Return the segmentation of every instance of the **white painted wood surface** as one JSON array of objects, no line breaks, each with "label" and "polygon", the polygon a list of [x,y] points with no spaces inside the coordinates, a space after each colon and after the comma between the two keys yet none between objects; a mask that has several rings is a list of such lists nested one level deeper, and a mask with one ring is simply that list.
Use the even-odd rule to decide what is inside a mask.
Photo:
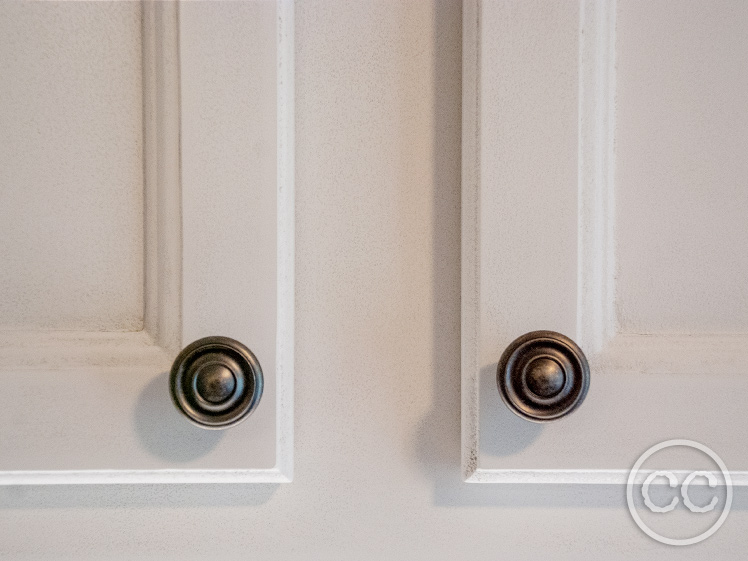
[{"label": "white painted wood surface", "polygon": [[210,560],[297,561],[399,560],[434,561],[513,559],[520,560],[742,560],[748,547],[746,495],[736,488],[734,507],[721,531],[697,546],[676,549],[651,541],[632,522],[621,487],[601,485],[471,485],[460,478],[460,211],[461,3],[456,1],[304,0],[296,4],[296,105],[297,109],[295,467],[291,485],[49,485],[0,487],[0,558],[15,560]]},{"label": "white painted wood surface", "polygon": [[99,15],[95,22],[81,23],[86,10],[16,2],[3,4],[0,19],[0,154],[0,284],[0,330],[137,331],[143,328],[143,213],[142,80],[140,46],[140,9],[137,3],[124,3]]},{"label": "white painted wood surface", "polygon": [[[586,0],[576,3],[467,2],[464,14],[463,165],[463,379],[463,477],[475,482],[625,483],[631,465],[650,445],[673,438],[691,438],[720,452],[736,485],[748,485],[748,440],[729,428],[741,425],[747,388],[748,351],[744,244],[748,175],[744,155],[748,131],[746,41],[742,27],[748,19],[746,4],[735,2],[674,9],[667,3]],[[592,376],[588,399],[576,413],[553,424],[537,425],[517,418],[502,404],[495,385],[496,363],[507,344],[522,333],[538,329],[554,329],[575,338],[590,360]]]},{"label": "white painted wood surface", "polygon": [[[282,482],[292,480],[294,268],[293,79],[293,4],[260,2],[226,5],[147,2],[142,3],[47,4],[15,3],[2,6],[4,79],[3,136],[3,258],[0,348],[0,374],[6,391],[18,397],[0,410],[0,484],[244,482]],[[192,426],[172,405],[168,390],[168,369],[181,346],[208,334],[230,336],[247,344],[261,360],[266,387],[259,407],[247,422],[226,431],[208,431]]]}]

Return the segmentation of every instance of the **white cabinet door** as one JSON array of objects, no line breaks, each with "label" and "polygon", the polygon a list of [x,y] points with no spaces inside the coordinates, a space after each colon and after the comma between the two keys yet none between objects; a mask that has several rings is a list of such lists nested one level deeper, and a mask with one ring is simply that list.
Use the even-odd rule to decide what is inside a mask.
[{"label": "white cabinet door", "polygon": [[[293,264],[293,4],[258,1],[232,4],[152,2],[50,3],[3,3],[0,7],[0,374],[5,402],[0,412],[0,480],[1,484],[223,481],[290,481],[292,474]],[[258,358],[264,374],[264,393],[255,412],[240,425],[224,430],[206,430],[193,425],[174,408],[169,393],[169,369],[180,348],[197,339],[215,335],[231,337],[248,346]]]},{"label": "white cabinet door", "polygon": [[[576,2],[466,2],[464,12],[462,334],[463,476],[469,481],[625,483],[631,466],[648,447],[672,439],[689,439],[706,445],[723,458],[735,484],[748,484],[748,436],[744,430],[748,374],[748,129],[747,3],[743,2],[584,1]],[[497,362],[512,340],[533,330],[554,330],[574,339],[590,360],[591,384],[585,402],[572,414],[550,423],[534,424],[508,411],[497,390]]]}]

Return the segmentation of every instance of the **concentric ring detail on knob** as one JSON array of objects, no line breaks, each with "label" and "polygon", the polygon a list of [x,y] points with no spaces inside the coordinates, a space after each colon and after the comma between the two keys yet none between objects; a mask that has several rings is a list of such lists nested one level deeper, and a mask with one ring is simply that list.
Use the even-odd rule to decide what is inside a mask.
[{"label": "concentric ring detail on knob", "polygon": [[559,333],[551,331],[534,331],[521,336],[511,343],[502,355],[497,368],[497,383],[501,397],[510,410],[521,417],[534,422],[546,422],[556,420],[570,413],[580,406],[588,391],[590,380],[589,365],[583,352],[571,339]]},{"label": "concentric ring detail on knob", "polygon": [[244,345],[233,339],[226,337],[213,336],[198,340],[185,347],[175,360],[171,369],[170,384],[171,395],[177,409],[193,423],[206,429],[223,429],[236,425],[248,417],[257,406],[262,395],[264,381],[261,366],[255,355]]}]

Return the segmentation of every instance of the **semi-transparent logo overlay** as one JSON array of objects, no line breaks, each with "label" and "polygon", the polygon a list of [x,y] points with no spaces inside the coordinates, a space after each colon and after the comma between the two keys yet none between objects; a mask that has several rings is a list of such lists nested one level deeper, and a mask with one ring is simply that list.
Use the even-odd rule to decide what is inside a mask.
[{"label": "semi-transparent logo overlay", "polygon": [[[651,447],[640,456],[629,473],[626,492],[629,511],[639,528],[652,538],[662,543],[675,546],[691,545],[703,541],[712,535],[721,527],[728,515],[732,504],[733,492],[730,475],[723,461],[713,450],[695,441],[679,439],[662,442]],[[689,470],[662,469],[675,461],[676,456],[679,463],[703,466],[705,469]]]}]

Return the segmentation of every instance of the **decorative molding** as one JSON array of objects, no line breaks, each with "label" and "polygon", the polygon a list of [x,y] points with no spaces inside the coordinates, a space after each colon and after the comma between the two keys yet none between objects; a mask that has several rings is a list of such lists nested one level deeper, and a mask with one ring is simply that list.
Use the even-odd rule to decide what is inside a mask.
[{"label": "decorative molding", "polygon": [[461,257],[461,461],[463,478],[468,482],[478,467],[479,441],[479,376],[480,274],[480,215],[479,211],[480,191],[480,0],[466,0],[463,4],[463,27],[462,152]]},{"label": "decorative molding", "polygon": [[[578,470],[568,469],[550,470],[544,469],[492,470],[478,469],[465,481],[473,483],[521,483],[544,484],[577,484],[600,485],[627,485],[630,469],[610,470]],[[730,477],[732,486],[748,486],[748,472],[744,471],[734,472],[730,471]],[[637,485],[642,484],[655,470],[639,470],[634,479],[633,483]],[[677,477],[680,482],[692,472],[687,470],[669,470]],[[654,485],[668,485],[669,481],[659,478],[651,482]],[[702,485],[708,484],[708,480],[704,478],[697,478],[693,484]],[[722,479],[720,472],[713,472],[718,481]]]},{"label": "decorative molding", "polygon": [[156,343],[147,332],[77,332],[55,331],[2,331],[0,335],[0,362],[3,371],[15,371],[31,369],[45,369],[62,370],[74,368],[107,367],[139,367],[157,370],[169,367],[173,356]]},{"label": "decorative molding", "polygon": [[76,484],[159,484],[218,483],[283,483],[290,482],[289,476],[276,467],[272,469],[255,469],[239,470],[235,469],[193,470],[186,469],[164,470],[86,470],[32,471],[10,471],[0,472],[0,485],[53,485]]},{"label": "decorative molding", "polygon": [[[143,1],[143,100],[146,268],[145,283],[145,329],[137,333],[0,332],[0,358],[4,368],[70,368],[112,366],[145,367],[160,371],[167,370],[182,344],[182,252],[181,187],[179,2],[155,2]],[[0,471],[0,485],[208,483],[289,483],[293,476],[293,458],[295,253],[294,80],[294,0],[278,0],[276,34],[277,60],[277,300],[276,375],[276,466],[268,469],[43,470]]]},{"label": "decorative molding", "polygon": [[[0,357],[3,369],[88,367],[98,365],[112,366],[139,365],[161,368],[166,361],[174,358],[182,346],[181,319],[182,253],[181,224],[179,76],[178,2],[144,2],[142,7],[144,230],[145,247],[144,328],[139,332],[37,331],[5,331],[0,333]],[[34,353],[27,352],[33,346]]]},{"label": "decorative molding", "polygon": [[142,2],[143,118],[143,144],[145,207],[145,329],[156,342],[175,356],[183,346],[181,314],[182,290],[182,229],[180,117],[179,2]]},{"label": "decorative molding", "polygon": [[[733,426],[740,413],[746,383],[743,374],[748,367],[748,333],[690,334],[652,334],[618,333],[615,294],[616,259],[615,214],[616,0],[580,0],[578,33],[577,216],[577,276],[576,341],[586,352],[593,372],[590,399],[598,399],[596,417],[578,418],[569,446],[594,433],[610,442],[620,442],[629,449],[663,436],[664,431],[681,431],[697,435],[712,446],[734,447],[734,438],[725,433],[724,426]],[[537,431],[517,457],[481,456],[480,439],[481,421],[496,411],[480,411],[480,369],[487,365],[479,354],[481,343],[480,210],[482,189],[502,189],[502,185],[485,185],[481,176],[481,64],[481,48],[490,46],[482,38],[482,9],[488,10],[489,2],[465,0],[463,14],[462,314],[462,473],[465,481],[474,483],[627,484],[630,467],[613,448],[586,455],[583,462],[570,459],[575,448],[566,448],[558,466],[616,466],[620,469],[528,469],[531,465],[556,466],[550,450],[558,441],[545,448],[550,439],[566,436],[563,425]],[[748,471],[730,471],[733,486],[748,486]],[[741,453],[727,449],[736,467],[745,467]],[[614,412],[609,417],[598,417],[604,408]],[[574,298],[574,292],[559,295]],[[513,433],[504,438],[523,437]],[[652,472],[642,471],[640,479]],[[629,405],[640,409],[627,410]]]},{"label": "decorative molding", "polygon": [[[581,280],[578,297],[578,343],[586,349],[598,350],[614,334],[614,255],[613,222],[602,218],[613,210],[614,135],[615,111],[615,0],[581,0],[579,27],[579,124],[578,133],[579,209],[578,273]],[[463,128],[462,177],[462,386],[462,475],[466,482],[527,483],[617,483],[621,481],[621,470],[521,470],[480,468],[479,376],[480,306],[480,192],[481,186],[480,147],[481,35],[481,0],[466,0],[463,5]]]},{"label": "decorative molding", "polygon": [[615,121],[615,24],[616,0],[581,0],[580,6],[579,60],[578,195],[578,289],[577,342],[590,355],[597,353],[615,335],[616,323],[614,303],[615,294],[614,187],[615,147],[614,143]]},{"label": "decorative molding", "polygon": [[293,0],[279,0],[277,15],[277,96],[278,118],[277,140],[278,144],[277,191],[278,218],[277,225],[278,262],[276,379],[277,393],[276,448],[277,464],[276,469],[286,482],[293,479],[294,391],[295,278],[295,87],[294,4]]}]

